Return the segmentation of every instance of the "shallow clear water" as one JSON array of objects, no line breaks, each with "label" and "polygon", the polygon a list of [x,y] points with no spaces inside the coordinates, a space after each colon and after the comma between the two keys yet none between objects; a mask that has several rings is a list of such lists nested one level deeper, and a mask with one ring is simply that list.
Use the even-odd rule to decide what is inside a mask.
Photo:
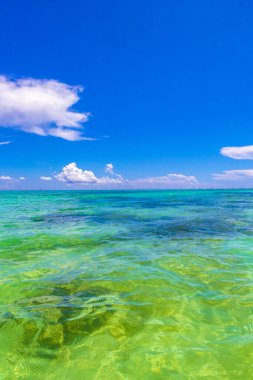
[{"label": "shallow clear water", "polygon": [[0,379],[61,379],[131,380],[137,379],[252,379],[253,368],[253,191],[247,190],[190,191],[62,192],[0,192]]}]

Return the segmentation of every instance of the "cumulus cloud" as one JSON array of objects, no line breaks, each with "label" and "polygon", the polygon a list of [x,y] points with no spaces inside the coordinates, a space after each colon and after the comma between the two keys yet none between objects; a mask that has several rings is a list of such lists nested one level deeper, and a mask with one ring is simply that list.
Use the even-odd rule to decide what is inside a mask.
[{"label": "cumulus cloud", "polygon": [[6,181],[11,180],[15,179],[9,176],[1,175],[0,178],[1,182],[2,181],[8,180]]},{"label": "cumulus cloud", "polygon": [[76,112],[70,108],[79,101],[79,94],[83,89],[78,86],[71,86],[55,80],[41,80],[29,78],[25,79],[12,80],[4,76],[0,76],[0,126],[4,127],[17,129],[25,132],[32,133],[43,136],[53,136],[62,138],[71,141],[88,139],[82,136],[83,123],[87,121],[89,114]]},{"label": "cumulus cloud", "polygon": [[121,184],[122,180],[118,178],[102,177],[99,178],[95,176],[95,175],[92,171],[88,170],[83,170],[77,167],[76,163],[71,163],[63,167],[63,168],[61,172],[55,176],[56,179],[63,182],[70,184]]},{"label": "cumulus cloud", "polygon": [[52,181],[52,177],[48,176],[42,176],[41,175],[40,180],[45,181]]},{"label": "cumulus cloud", "polygon": [[114,174],[113,164],[111,163],[107,163],[109,164],[106,164],[105,168],[105,172],[107,173]]},{"label": "cumulus cloud", "polygon": [[11,143],[11,141],[2,141],[4,142],[0,142],[0,145],[7,145]]},{"label": "cumulus cloud", "polygon": [[83,170],[77,167],[76,163],[70,163],[64,167],[60,173],[56,174],[55,178],[60,181],[64,182],[68,184],[80,184],[103,185],[119,185],[125,188],[192,188],[196,188],[199,184],[197,179],[193,176],[189,176],[182,174],[169,174],[165,176],[156,177],[152,177],[130,180],[124,178],[119,174],[115,174],[112,164],[106,164],[105,171],[111,176],[101,177],[97,177],[92,171],[88,170]]},{"label": "cumulus cloud", "polygon": [[241,180],[245,180],[249,179],[253,177],[253,169],[249,169],[245,170],[230,170],[224,171],[221,173],[217,173],[213,174],[213,179],[215,180],[236,181]]},{"label": "cumulus cloud", "polygon": [[119,174],[114,172],[114,168],[112,163],[108,163],[107,165],[106,163],[105,169],[105,173],[107,173],[111,176],[115,178],[117,178],[123,181],[124,180],[122,175]]},{"label": "cumulus cloud", "polygon": [[248,145],[250,146],[232,147],[225,147],[221,148],[220,153],[224,156],[226,156],[235,159],[241,160],[245,159],[249,159],[252,160],[253,158],[253,145]]},{"label": "cumulus cloud", "polygon": [[20,178],[19,176],[19,180],[26,180],[26,177],[21,176]]}]

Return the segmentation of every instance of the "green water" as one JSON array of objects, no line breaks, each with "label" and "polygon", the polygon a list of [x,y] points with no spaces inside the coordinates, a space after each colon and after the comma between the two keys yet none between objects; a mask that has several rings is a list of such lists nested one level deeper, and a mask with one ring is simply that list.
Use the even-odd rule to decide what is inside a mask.
[{"label": "green water", "polygon": [[253,379],[253,190],[205,191],[73,192],[0,192],[0,379],[72,380],[171,379]]}]

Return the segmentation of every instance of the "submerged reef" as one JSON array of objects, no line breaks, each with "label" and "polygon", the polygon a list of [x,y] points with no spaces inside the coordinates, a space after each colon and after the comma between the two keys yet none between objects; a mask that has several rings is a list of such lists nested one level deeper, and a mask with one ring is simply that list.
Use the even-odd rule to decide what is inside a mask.
[{"label": "submerged reef", "polygon": [[67,346],[82,340],[103,328],[117,340],[125,339],[139,330],[142,326],[143,318],[140,314],[136,315],[132,309],[124,305],[119,295],[116,295],[104,288],[87,288],[87,284],[83,284],[78,282],[74,282],[57,286],[53,288],[49,287],[48,292],[38,296],[20,299],[17,304],[17,311],[6,311],[2,316],[0,326],[0,330],[17,329],[21,332],[21,344],[25,347],[36,346],[38,354],[44,355],[44,349],[56,351],[65,345]]}]

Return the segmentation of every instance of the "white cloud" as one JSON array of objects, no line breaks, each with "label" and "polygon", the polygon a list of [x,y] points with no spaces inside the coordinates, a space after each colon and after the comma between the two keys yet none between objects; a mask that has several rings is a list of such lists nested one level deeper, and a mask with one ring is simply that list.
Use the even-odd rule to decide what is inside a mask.
[{"label": "white cloud", "polygon": [[244,159],[248,159],[252,160],[253,158],[253,145],[248,145],[250,146],[232,147],[225,147],[221,148],[220,153],[224,156],[230,157],[231,158],[240,160]]},{"label": "white cloud", "polygon": [[164,176],[152,177],[143,178],[129,181],[132,185],[136,185],[139,187],[143,186],[143,187],[147,186],[149,187],[178,188],[194,188],[198,186],[200,184],[195,176],[188,176],[183,174],[177,173],[171,173],[173,174],[168,174]]},{"label": "white cloud", "polygon": [[112,163],[107,163],[109,164],[106,164],[104,171],[105,169],[105,173],[107,173],[111,176],[115,178],[117,178],[121,180],[122,181],[124,180],[122,176],[123,175],[118,174],[114,172],[114,168]]},{"label": "white cloud", "polygon": [[42,176],[41,175],[40,180],[45,181],[52,181],[52,177],[48,176]]},{"label": "white cloud", "polygon": [[118,178],[116,180],[115,178],[103,177],[97,178],[93,172],[89,170],[83,170],[77,167],[76,163],[71,163],[63,167],[63,168],[61,172],[54,177],[60,181],[70,184],[121,184],[122,180]]},{"label": "white cloud", "polygon": [[59,180],[68,184],[81,184],[100,185],[100,187],[104,185],[120,185],[120,187],[129,188],[189,188],[196,188],[199,184],[197,179],[193,176],[189,176],[181,174],[169,174],[165,176],[144,178],[132,180],[125,179],[119,174],[115,174],[113,168],[113,164],[106,164],[105,171],[109,173],[112,177],[107,176],[105,177],[96,177],[92,171],[88,170],[83,170],[77,167],[76,163],[71,163],[66,165],[59,174],[56,174],[55,178]]},{"label": "white cloud", "polygon": [[249,169],[245,170],[230,170],[224,171],[221,173],[217,173],[213,174],[213,179],[216,180],[234,181],[241,180],[245,180],[249,179],[253,177],[253,169]]},{"label": "white cloud", "polygon": [[114,174],[113,164],[111,163],[107,163],[109,164],[106,164],[105,168],[105,172],[107,173]]},{"label": "white cloud", "polygon": [[20,176],[22,177],[16,178],[9,176],[2,175],[1,177],[0,175],[0,180],[3,181],[10,181],[19,182],[19,180],[26,180],[26,177]]},{"label": "white cloud", "polygon": [[3,141],[5,142],[0,142],[0,145],[7,145],[11,143],[11,141]]},{"label": "white cloud", "polygon": [[43,136],[53,136],[62,138],[71,141],[82,140],[86,138],[82,136],[82,124],[88,120],[89,113],[79,113],[70,108],[79,101],[79,94],[83,88],[76,86],[72,86],[53,80],[40,80],[30,78],[26,79],[12,80],[4,76],[0,76],[0,126],[8,128],[18,129],[25,132],[32,133]]},{"label": "white cloud", "polygon": [[9,180],[13,180],[13,178],[9,176],[6,176],[2,175],[1,177],[0,175],[0,180],[4,180],[2,181]]}]

